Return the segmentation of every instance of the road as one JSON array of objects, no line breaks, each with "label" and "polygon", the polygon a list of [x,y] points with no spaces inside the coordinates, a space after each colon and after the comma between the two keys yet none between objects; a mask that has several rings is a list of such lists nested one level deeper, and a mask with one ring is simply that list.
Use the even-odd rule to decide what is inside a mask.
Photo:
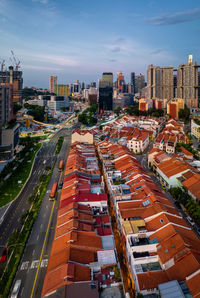
[{"label": "road", "polygon": [[[28,198],[33,192],[33,188],[38,184],[38,178],[41,174],[45,173],[45,168],[47,164],[52,165],[55,159],[54,156],[52,160],[53,153],[55,150],[58,138],[63,132],[59,132],[56,136],[53,137],[51,142],[47,143],[44,143],[37,156],[34,164],[32,174],[29,180],[24,189],[18,198],[10,204],[10,206],[5,215],[3,221],[0,226],[0,254],[2,250],[2,246],[5,246],[7,242],[9,237],[16,229],[20,230],[21,228],[20,220],[21,216],[24,212],[30,208],[30,203],[28,202]],[[43,163],[44,159],[48,162],[44,165]]]},{"label": "road", "polygon": [[[59,155],[58,156],[54,170],[51,178],[47,188],[47,191],[42,202],[38,216],[33,226],[32,231],[30,235],[22,258],[14,281],[13,286],[17,279],[21,279],[22,281],[19,297],[40,297],[41,295],[42,288],[49,256],[54,235],[55,228],[57,217],[57,212],[59,203],[59,199],[61,190],[58,190],[58,197],[56,201],[49,201],[49,193],[52,186],[55,181],[61,181],[63,177],[63,172],[58,172],[58,167],[60,159],[64,159],[66,163],[68,153],[70,148],[71,136],[71,131],[63,129],[62,134],[65,138]],[[48,159],[46,164],[53,163],[54,160],[53,151],[51,157]],[[50,141],[50,145],[51,144],[54,140]],[[44,155],[42,159],[45,159]],[[11,291],[13,287],[12,285]]]}]

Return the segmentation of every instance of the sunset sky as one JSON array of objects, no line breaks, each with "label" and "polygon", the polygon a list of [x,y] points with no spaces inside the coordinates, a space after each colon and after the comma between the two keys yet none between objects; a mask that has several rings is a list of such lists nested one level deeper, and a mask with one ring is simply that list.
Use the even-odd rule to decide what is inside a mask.
[{"label": "sunset sky", "polygon": [[10,58],[12,49],[16,56],[21,62],[21,68],[24,73],[24,85],[49,88],[49,75],[57,75],[59,82],[63,84],[73,82],[77,79],[86,82],[97,81],[103,71],[111,71],[116,75],[116,71],[122,71],[125,75],[126,81],[130,81],[130,72],[142,73],[146,74],[148,64],[163,65],[171,65],[175,67],[187,61],[188,54],[193,54],[195,60],[200,64],[200,0],[185,1],[133,0],[100,0],[76,0],[72,1],[56,0],[0,0],[0,61],[5,58],[7,66],[11,64]]}]

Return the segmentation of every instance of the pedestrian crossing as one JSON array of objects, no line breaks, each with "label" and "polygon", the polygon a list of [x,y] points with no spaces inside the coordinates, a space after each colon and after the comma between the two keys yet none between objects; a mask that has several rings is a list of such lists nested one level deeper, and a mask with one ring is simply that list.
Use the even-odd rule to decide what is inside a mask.
[{"label": "pedestrian crossing", "polygon": [[[31,261],[26,261],[22,262],[20,269],[20,271],[22,271],[30,269],[35,269],[37,268],[39,264],[39,260],[32,260],[34,261],[29,262]],[[42,260],[40,264],[40,268],[46,268],[48,264],[48,259],[42,259]]]}]

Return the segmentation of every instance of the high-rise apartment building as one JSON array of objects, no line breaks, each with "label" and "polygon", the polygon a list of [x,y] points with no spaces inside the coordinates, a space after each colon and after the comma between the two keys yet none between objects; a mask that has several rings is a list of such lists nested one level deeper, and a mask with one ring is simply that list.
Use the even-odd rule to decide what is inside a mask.
[{"label": "high-rise apartment building", "polygon": [[166,98],[168,100],[172,99],[174,96],[174,82],[173,71],[173,67],[169,66],[170,67],[162,67],[150,65],[149,66],[147,70],[147,78],[148,96],[151,98],[157,98],[162,99]]},{"label": "high-rise apartment building", "polygon": [[99,80],[98,93],[99,112],[106,110],[112,110],[113,108],[113,74],[111,73],[103,73],[102,78],[102,80]]},{"label": "high-rise apartment building", "polygon": [[57,76],[50,76],[50,93],[57,93],[55,91],[55,87],[57,84]]},{"label": "high-rise apartment building", "polygon": [[193,59],[192,55],[189,55],[189,57],[188,62],[184,64],[179,66],[177,70],[177,97],[182,98],[183,98],[186,103],[188,99],[199,99],[199,92],[200,88],[199,83],[199,69],[200,65],[197,65],[197,64]]},{"label": "high-rise apartment building", "polygon": [[187,104],[188,100],[194,99],[200,103],[200,80],[199,71],[200,65],[193,61],[192,55],[190,55],[187,63],[180,65],[177,70],[170,66],[166,67],[162,67],[150,65],[147,70],[147,79],[148,95],[150,98],[154,98],[165,99],[170,100],[174,98],[183,98],[185,103]]},{"label": "high-rise apartment building", "polygon": [[9,69],[10,70],[0,71],[0,84],[8,84],[12,85],[13,89],[13,102],[17,102],[18,104],[22,104],[22,90],[23,84],[22,71],[17,70],[19,69],[14,69],[13,66],[10,66]]}]

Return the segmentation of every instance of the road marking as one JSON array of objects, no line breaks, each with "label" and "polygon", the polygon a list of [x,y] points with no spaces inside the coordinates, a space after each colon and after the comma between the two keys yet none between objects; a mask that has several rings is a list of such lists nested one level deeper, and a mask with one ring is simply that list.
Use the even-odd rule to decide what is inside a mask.
[{"label": "road marking", "polygon": [[43,226],[43,224],[41,224],[40,227],[41,229]]},{"label": "road marking", "polygon": [[29,261],[24,261],[26,262],[23,262],[20,268],[20,270],[27,270],[28,269]]},{"label": "road marking", "polygon": [[33,296],[36,283],[38,275],[41,262],[43,253],[44,252],[44,248],[46,243],[47,237],[49,230],[50,225],[53,213],[55,206],[55,202],[57,201],[54,201],[52,207],[50,216],[48,224],[46,231],[45,238],[44,240],[42,249],[39,262],[38,265],[35,277],[32,290],[30,298],[34,297]]},{"label": "road marking", "polygon": [[39,238],[39,234],[37,237],[37,242]]},{"label": "road marking", "polygon": [[40,260],[34,260],[36,261],[32,261],[30,269],[33,269],[38,267],[39,261]]},{"label": "road marking", "polygon": [[22,295],[24,290],[24,286],[21,291],[21,297]]},{"label": "road marking", "polygon": [[35,248],[32,253],[33,256],[35,252]]},{"label": "road marking", "polygon": [[43,268],[43,267],[47,267],[48,263],[48,259],[43,259],[41,262],[41,263],[40,267]]}]

